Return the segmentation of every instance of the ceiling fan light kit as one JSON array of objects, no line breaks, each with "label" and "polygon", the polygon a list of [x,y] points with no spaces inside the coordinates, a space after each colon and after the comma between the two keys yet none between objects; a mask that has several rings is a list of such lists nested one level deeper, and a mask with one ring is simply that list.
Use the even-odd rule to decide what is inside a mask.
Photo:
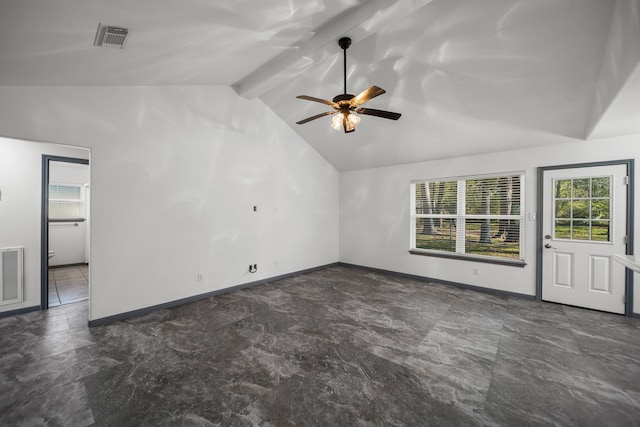
[{"label": "ceiling fan light kit", "polygon": [[340,131],[343,127],[346,133],[354,131],[356,127],[360,122],[361,118],[352,112],[345,116],[343,113],[338,113],[332,118],[332,122],[331,127],[334,129]]},{"label": "ceiling fan light kit", "polygon": [[332,129],[342,130],[346,133],[354,132],[361,120],[357,114],[368,115],[394,120],[398,120],[402,114],[387,111],[364,108],[358,108],[364,103],[376,97],[385,93],[385,90],[376,86],[372,86],[359,94],[355,96],[347,93],[346,76],[347,76],[346,57],[346,51],[351,44],[351,39],[347,37],[341,37],[338,42],[339,46],[343,49],[344,60],[343,65],[344,87],[344,93],[336,96],[330,101],[305,95],[296,96],[297,98],[325,104],[331,106],[334,110],[318,114],[296,122],[298,124],[303,124],[316,119],[329,115],[333,115],[331,125]]}]

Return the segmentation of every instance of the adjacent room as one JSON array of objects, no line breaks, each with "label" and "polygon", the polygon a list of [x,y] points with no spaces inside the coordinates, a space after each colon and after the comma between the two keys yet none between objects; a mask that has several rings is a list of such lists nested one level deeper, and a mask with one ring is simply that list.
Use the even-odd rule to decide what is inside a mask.
[{"label": "adjacent room", "polygon": [[640,0],[396,0],[150,1],[62,0],[57,2],[0,0],[0,396],[0,425],[634,425],[640,418],[640,268],[634,250],[640,226],[634,203],[640,196],[635,168],[640,146]]},{"label": "adjacent room", "polygon": [[76,163],[58,160],[49,161],[48,204],[47,215],[48,243],[47,247],[48,273],[48,307],[84,301],[88,300],[88,268],[90,243],[88,230],[89,224],[90,184],[89,165],[84,163]]}]

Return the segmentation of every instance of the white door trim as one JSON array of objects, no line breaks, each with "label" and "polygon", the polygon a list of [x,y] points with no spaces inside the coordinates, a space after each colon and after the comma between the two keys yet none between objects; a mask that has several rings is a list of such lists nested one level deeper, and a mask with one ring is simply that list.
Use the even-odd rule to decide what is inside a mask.
[{"label": "white door trim", "polygon": [[[627,214],[626,233],[628,240],[626,254],[634,254],[634,198],[633,194],[634,182],[634,159],[626,159],[622,160],[560,165],[537,167],[537,214],[536,237],[536,299],[542,302],[543,264],[543,206],[544,172],[552,170],[618,165],[626,165],[627,175],[629,178],[629,183],[627,187]],[[626,268],[625,275],[625,291],[626,295],[625,312],[626,316],[633,316],[633,272]]]}]

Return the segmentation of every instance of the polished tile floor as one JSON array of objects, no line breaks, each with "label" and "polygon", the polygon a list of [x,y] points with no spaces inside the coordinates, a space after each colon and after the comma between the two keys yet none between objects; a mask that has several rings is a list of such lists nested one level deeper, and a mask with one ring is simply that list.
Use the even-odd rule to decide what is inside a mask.
[{"label": "polished tile floor", "polygon": [[49,268],[48,275],[49,279],[48,283],[49,287],[49,307],[51,307],[88,300],[88,264],[56,267]]},{"label": "polished tile floor", "polygon": [[640,320],[517,298],[496,296],[342,266],[337,266],[88,330],[86,303],[63,305],[47,311],[0,319],[0,425],[129,426],[194,425],[316,425],[320,426],[389,425],[494,425],[631,426],[640,424]]}]

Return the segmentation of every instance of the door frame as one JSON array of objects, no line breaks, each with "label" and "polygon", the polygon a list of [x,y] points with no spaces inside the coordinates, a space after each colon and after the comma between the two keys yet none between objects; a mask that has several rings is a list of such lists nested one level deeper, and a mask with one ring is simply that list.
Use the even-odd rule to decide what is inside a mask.
[{"label": "door frame", "polygon": [[[628,178],[627,192],[626,233],[627,239],[626,254],[631,256],[634,252],[634,159],[626,159],[624,160],[605,161],[595,162],[559,165],[540,167],[537,168],[537,211],[536,240],[536,300],[542,301],[542,284],[543,280],[542,276],[543,224],[542,208],[544,201],[543,193],[544,185],[544,172],[551,170],[581,168],[602,166],[625,165]],[[629,317],[633,317],[633,271],[625,267],[625,293],[626,297],[625,306],[625,316]]]},{"label": "door frame", "polygon": [[42,159],[41,212],[41,302],[40,307],[42,311],[48,309],[48,271],[49,267],[48,256],[49,230],[48,224],[49,194],[49,178],[50,162],[52,161],[90,165],[89,159],[84,159],[51,155],[43,154]]}]

